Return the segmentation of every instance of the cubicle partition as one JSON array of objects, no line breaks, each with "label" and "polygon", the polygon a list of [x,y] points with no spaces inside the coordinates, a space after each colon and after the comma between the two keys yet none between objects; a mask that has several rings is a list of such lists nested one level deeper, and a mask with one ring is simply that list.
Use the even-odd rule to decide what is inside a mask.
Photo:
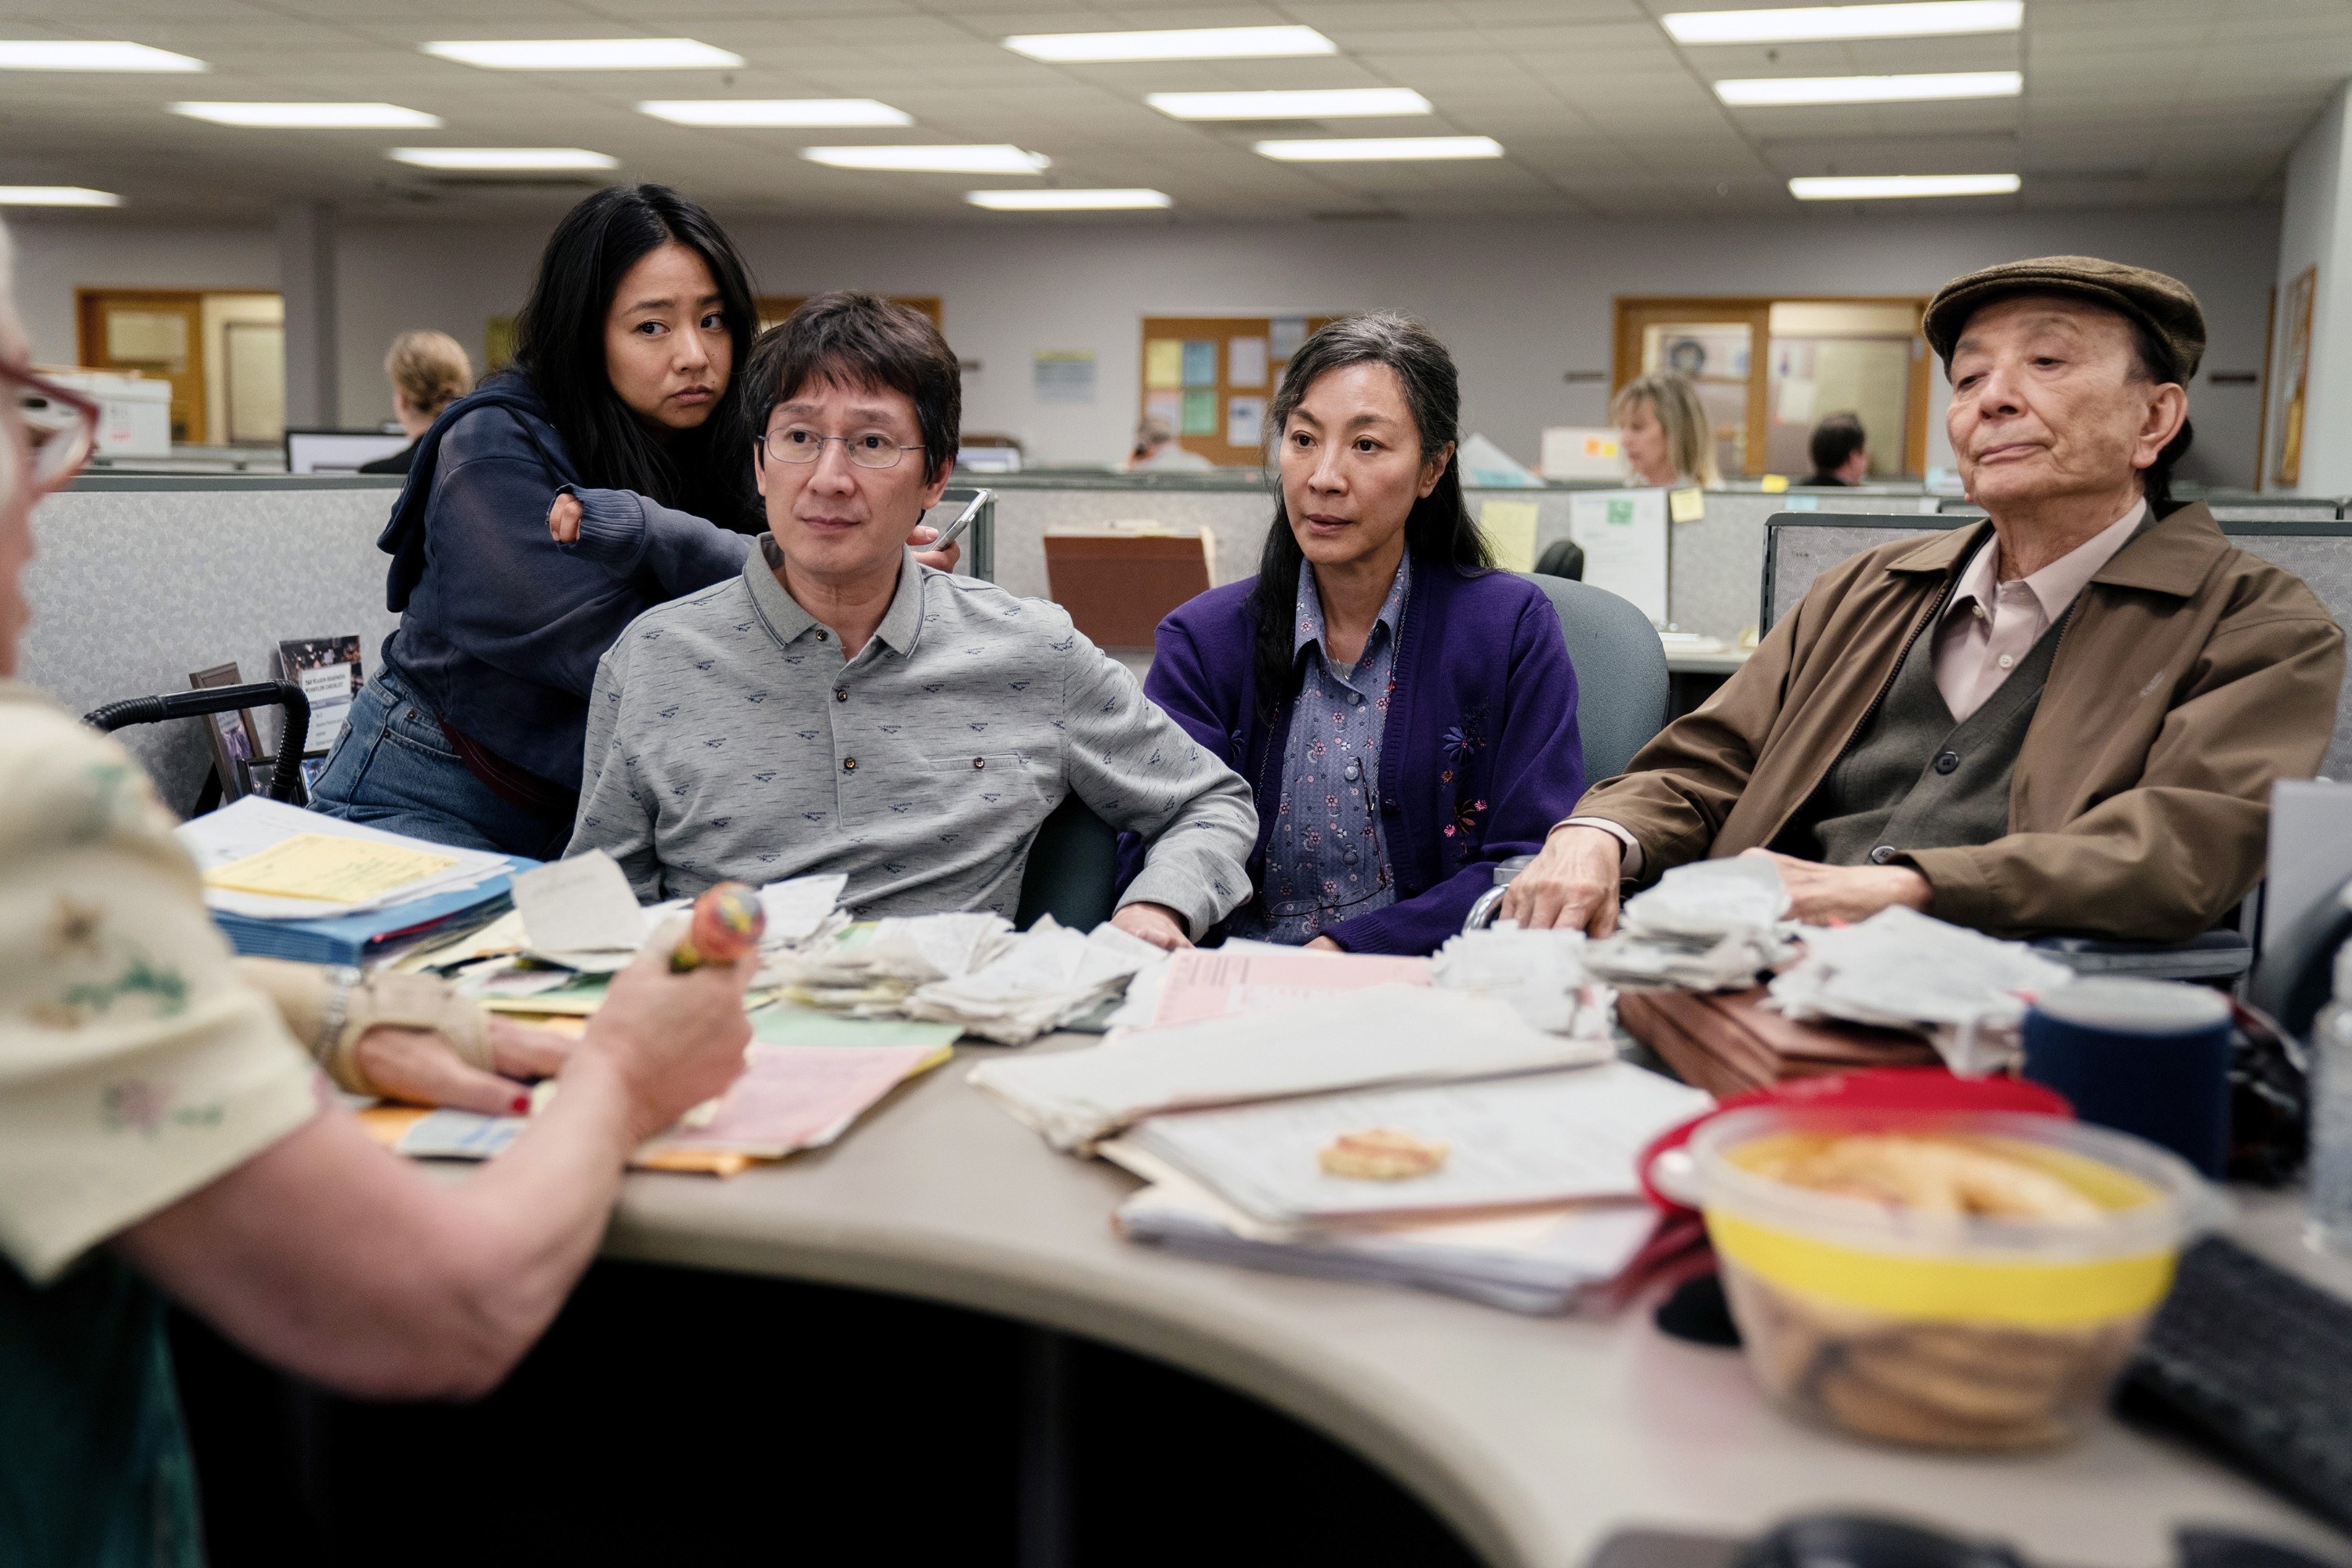
[{"label": "cubicle partition", "polygon": [[[1769,520],[1763,584],[1762,624],[1769,627],[1798,602],[1820,574],[1860,552],[1900,538],[1967,524],[1975,520],[1950,514],[1936,517],[1841,517],[1784,513]],[[2232,513],[2254,512],[2252,520],[2222,519],[2220,526],[2237,546],[2296,575],[2307,584],[2339,624],[2352,625],[2352,521],[2263,515],[2265,508],[2231,506]],[[2352,780],[2352,681],[2339,696],[2336,732],[2320,770],[2321,777]]]}]

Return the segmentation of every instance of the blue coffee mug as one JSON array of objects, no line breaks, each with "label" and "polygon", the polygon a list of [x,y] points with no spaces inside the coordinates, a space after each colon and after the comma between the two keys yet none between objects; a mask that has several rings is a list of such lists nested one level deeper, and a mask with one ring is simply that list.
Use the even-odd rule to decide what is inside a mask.
[{"label": "blue coffee mug", "polygon": [[2211,989],[2180,983],[2092,976],[2044,993],[2024,1020],[2024,1077],[2063,1093],[2083,1121],[2138,1136],[2172,1150],[2210,1178],[2222,1177],[2228,1152],[2231,1010],[2227,995]]}]

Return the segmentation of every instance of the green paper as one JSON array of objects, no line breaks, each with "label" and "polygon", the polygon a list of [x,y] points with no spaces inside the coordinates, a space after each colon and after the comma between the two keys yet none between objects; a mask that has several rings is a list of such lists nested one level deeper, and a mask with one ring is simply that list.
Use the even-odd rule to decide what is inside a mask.
[{"label": "green paper", "polygon": [[799,1047],[887,1047],[920,1046],[933,1048],[952,1044],[962,1032],[957,1025],[891,1019],[848,1018],[821,1011],[778,1004],[751,1013],[755,1039],[765,1044]]},{"label": "green paper", "polygon": [[1182,395],[1180,434],[1183,436],[1210,436],[1219,434],[1220,428],[1217,418],[1217,394],[1213,390],[1186,390]]}]

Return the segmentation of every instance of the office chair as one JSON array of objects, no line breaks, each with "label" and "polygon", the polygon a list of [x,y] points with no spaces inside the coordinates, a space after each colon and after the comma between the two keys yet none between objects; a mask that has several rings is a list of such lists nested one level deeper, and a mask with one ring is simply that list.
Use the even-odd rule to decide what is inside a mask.
[{"label": "office chair", "polygon": [[[307,736],[311,708],[303,689],[292,682],[278,681],[205,689],[120,700],[103,705],[84,716],[84,722],[104,733],[129,726],[184,718],[203,717],[254,707],[277,706],[286,714],[280,736]],[[300,746],[288,747],[281,743],[265,794],[273,799],[298,806],[307,803],[300,773]],[[215,767],[189,816],[201,816],[218,804],[221,782]]]},{"label": "office chair", "polygon": [[1073,793],[1044,820],[1032,844],[1014,918],[1015,928],[1027,931],[1042,914],[1051,913],[1059,924],[1082,931],[1090,931],[1113,914],[1117,870],[1117,833]]}]

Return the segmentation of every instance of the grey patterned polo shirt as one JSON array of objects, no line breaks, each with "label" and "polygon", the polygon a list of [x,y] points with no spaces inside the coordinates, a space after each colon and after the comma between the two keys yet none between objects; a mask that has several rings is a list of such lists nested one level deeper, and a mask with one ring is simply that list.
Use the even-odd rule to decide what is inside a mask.
[{"label": "grey patterned polo shirt", "polygon": [[1256,817],[1246,784],[1145,698],[1133,676],[1079,635],[1061,607],[902,560],[898,590],[875,637],[845,662],[837,637],[787,595],[772,569],[776,546],[764,535],[738,578],[664,605],[635,620],[599,664],[590,707],[580,807],[569,854],[601,847],[623,866],[641,900],[691,895],[723,879],[758,884],[806,873],[846,873],[845,906],[866,916],[978,910],[1013,916],[1032,839],[1046,815],[1072,792],[1111,825],[1151,838],[1147,863],[1121,900],[1160,902],[1181,912],[1197,936],[1245,899]]}]

